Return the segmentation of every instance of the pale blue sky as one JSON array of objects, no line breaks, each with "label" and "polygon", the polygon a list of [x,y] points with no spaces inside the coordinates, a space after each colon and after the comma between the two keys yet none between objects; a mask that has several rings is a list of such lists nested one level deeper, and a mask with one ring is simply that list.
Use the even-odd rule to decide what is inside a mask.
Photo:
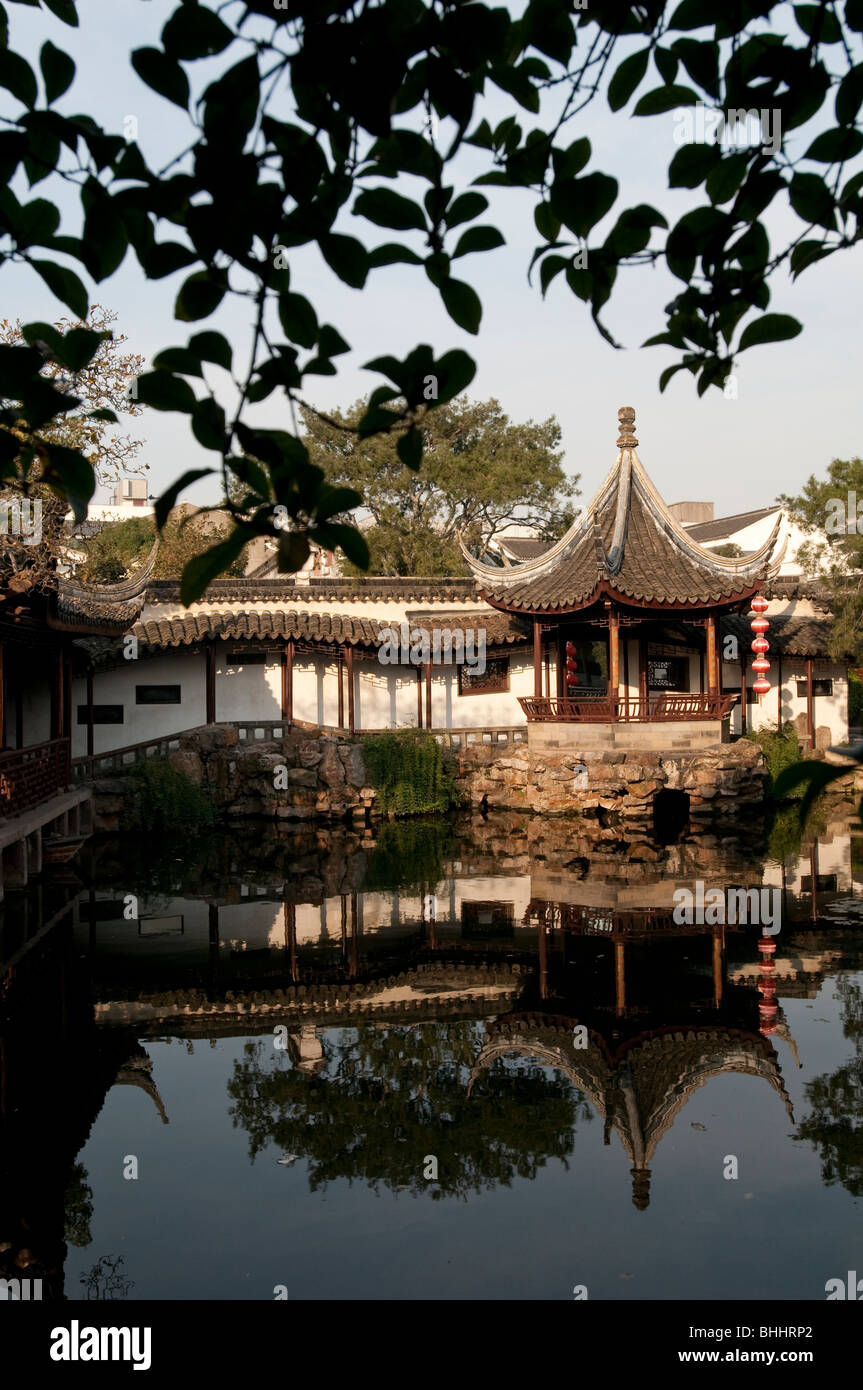
[{"label": "pale blue sky", "polygon": [[[713,391],[699,401],[689,373],[679,373],[663,396],[658,391],[659,372],[673,360],[666,348],[636,349],[663,326],[662,309],[680,284],[661,269],[622,271],[604,321],[626,350],[616,351],[599,338],[586,308],[558,277],[544,303],[536,286],[527,285],[526,270],[537,239],[528,194],[491,189],[488,219],[503,228],[508,245],[492,253],[465,258],[461,266],[482,297],[485,318],[477,338],[460,331],[445,314],[437,294],[418,268],[394,267],[374,272],[364,293],[352,290],[334,278],[314,250],[292,258],[292,288],[303,292],[352,345],[336,378],[309,378],[306,393],[321,408],[345,405],[379,382],[361,364],[385,351],[401,355],[422,340],[439,352],[461,345],[479,362],[471,397],[497,397],[514,420],[557,415],[562,425],[567,471],[582,475],[583,501],[588,499],[614,460],[618,406],[635,406],[641,458],[666,501],[714,500],[718,515],[767,504],[780,492],[796,491],[811,472],[823,475],[831,459],[861,453],[861,429],[855,410],[860,378],[859,312],[863,250],[859,246],[810,269],[794,287],[785,272],[773,283],[771,311],[795,314],[805,329],[798,339],[741,355],[735,400]],[[145,88],[128,62],[132,48],[155,45],[175,0],[81,0],[82,28],[73,31],[42,11],[10,5],[12,40],[34,63],[45,37],[72,54],[79,74],[58,109],[90,112],[110,130],[121,131],[128,115],[138,120],[138,141],[149,163],[159,165],[181,148],[190,127],[182,113]],[[647,119],[611,116],[602,97],[571,125],[571,140],[587,134],[595,150],[591,165],[619,178],[621,207],[643,201],[660,207],[672,222],[694,202],[692,192],[667,189],[667,165],[675,151],[673,114]],[[248,354],[248,305],[234,300],[207,322],[189,327],[173,323],[172,305],[183,274],[147,284],[131,251],[114,277],[91,289],[91,298],[116,310],[131,348],[149,357],[206,326],[225,331],[242,363]],[[198,448],[183,417],[148,411],[131,428],[147,441],[143,454],[154,493],[187,468],[211,464],[215,456]],[[65,312],[29,268],[5,267],[1,316],[51,319]],[[396,237],[348,215],[342,226],[371,246]],[[225,56],[186,67],[198,92],[225,64]],[[286,407],[271,401],[261,408],[260,422],[290,426]],[[471,152],[451,180],[460,192],[481,167]],[[778,236],[799,224],[785,205],[768,224]],[[793,153],[805,149],[820,126],[814,122],[794,134]],[[78,232],[77,204],[66,204],[62,232]],[[199,503],[215,498],[214,489],[203,482],[186,495]],[[46,196],[47,181],[29,196]],[[539,121],[523,112],[526,129]]]}]

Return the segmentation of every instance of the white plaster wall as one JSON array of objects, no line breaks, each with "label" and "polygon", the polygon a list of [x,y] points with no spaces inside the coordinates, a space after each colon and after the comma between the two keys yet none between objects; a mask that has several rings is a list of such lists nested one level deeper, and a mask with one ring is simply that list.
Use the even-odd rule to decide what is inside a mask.
[{"label": "white plaster wall", "polygon": [[278,720],[281,716],[281,666],[277,655],[267,654],[267,664],[253,663],[243,664],[241,660],[235,661],[220,653],[216,667],[216,720],[234,720],[255,719]]},{"label": "white plaster wall", "polygon": [[[168,736],[206,723],[205,659],[202,653],[190,653],[181,649],[164,656],[126,662],[115,670],[97,671],[94,675],[94,704],[123,704],[125,722],[115,725],[94,724],[94,754],[100,754],[135,743]],[[72,757],[81,757],[87,754],[87,725],[77,723],[78,706],[87,704],[86,680],[80,677],[72,683]],[[135,705],[135,688],[136,684],[168,684],[181,686],[181,703],[166,705]]]}]

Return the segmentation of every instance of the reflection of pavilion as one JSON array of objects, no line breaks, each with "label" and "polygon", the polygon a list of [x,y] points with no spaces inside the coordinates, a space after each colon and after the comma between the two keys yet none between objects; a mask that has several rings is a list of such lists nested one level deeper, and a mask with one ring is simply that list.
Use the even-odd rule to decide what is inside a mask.
[{"label": "reflection of pavilion", "polygon": [[515,1013],[503,1016],[487,1028],[487,1037],[472,1071],[469,1087],[499,1058],[513,1054],[564,1073],[605,1121],[604,1138],[607,1145],[614,1130],[632,1162],[633,1204],[642,1211],[649,1203],[650,1167],[660,1141],[690,1097],[711,1078],[725,1073],[762,1077],[781,1098],[793,1123],[793,1110],[782,1079],[775,1051],[766,1039],[754,1033],[710,1023],[680,1029],[666,1028],[642,1033],[613,1048],[593,1028],[587,1031],[587,1047],[576,1047],[576,1019],[551,1015]]}]

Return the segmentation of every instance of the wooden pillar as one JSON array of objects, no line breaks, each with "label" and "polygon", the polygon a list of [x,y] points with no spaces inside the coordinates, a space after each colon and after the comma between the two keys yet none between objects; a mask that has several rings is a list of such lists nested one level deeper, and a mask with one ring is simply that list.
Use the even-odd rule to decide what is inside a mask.
[{"label": "wooden pillar", "polygon": [[337,691],[338,695],[337,716],[337,726],[340,730],[344,727],[344,692],[342,671],[344,662],[340,653],[336,659],[337,678],[338,684]]},{"label": "wooden pillar", "polygon": [[623,672],[624,694],[624,717],[628,722],[629,716],[629,686],[630,682],[629,663],[629,642],[625,637],[623,645]]},{"label": "wooden pillar", "polygon": [[745,734],[747,730],[747,667],[745,659],[741,659],[741,734]]},{"label": "wooden pillar", "polygon": [[550,654],[550,647],[546,645],[544,656],[545,688],[546,695],[550,697],[551,693],[551,677]]},{"label": "wooden pillar", "polygon": [[639,699],[645,704],[641,715],[645,715],[649,694],[648,671],[648,651],[646,638],[641,637],[639,641]]},{"label": "wooden pillar", "polygon": [[65,663],[64,696],[63,700],[62,727],[62,736],[70,740],[71,748],[72,726],[72,674],[71,659],[67,656]]},{"label": "wooden pillar", "polygon": [[777,726],[781,733],[782,725],[782,660],[781,651],[777,655],[777,714],[778,722]]},{"label": "wooden pillar", "polygon": [[625,981],[625,944],[623,938],[616,938],[615,943],[615,975],[616,1011],[619,1017],[624,1014],[626,1006]]},{"label": "wooden pillar", "polygon": [[341,954],[342,966],[346,965],[348,956],[347,935],[347,899],[345,895],[341,895],[340,901],[341,911],[340,932]]},{"label": "wooden pillar", "polygon": [[281,684],[281,719],[290,724],[293,720],[293,668],[295,648],[294,639],[288,639],[282,651]]},{"label": "wooden pillar", "polygon": [[65,658],[63,650],[59,648],[56,653],[55,685],[54,700],[55,707],[54,714],[54,719],[51,737],[55,739],[63,738],[63,733],[65,698]]},{"label": "wooden pillar", "polygon": [[432,729],[432,665],[429,661],[425,667],[426,705],[426,729]]},{"label": "wooden pillar", "polygon": [[548,979],[547,946],[546,924],[544,919],[540,921],[538,946],[539,950],[539,987],[540,997],[544,999],[548,997]]},{"label": "wooden pillar", "polygon": [[423,694],[422,671],[419,665],[416,668],[417,704],[417,725],[419,729],[423,728]]},{"label": "wooden pillar", "polygon": [[94,754],[94,675],[92,663],[87,669],[86,686],[87,724],[87,756],[91,758]]},{"label": "wooden pillar", "polygon": [[617,704],[619,697],[620,670],[619,635],[619,616],[613,605],[609,611],[609,696],[612,701],[613,717],[617,718]]},{"label": "wooden pillar", "polygon": [[542,695],[542,629],[540,620],[534,617],[533,630],[533,654],[534,676],[534,698],[539,699]]},{"label": "wooden pillar", "polygon": [[212,984],[216,983],[218,977],[219,955],[219,909],[217,904],[211,903],[208,906],[208,933],[210,977]]},{"label": "wooden pillar", "polygon": [[206,666],[206,724],[212,724],[216,722],[216,652],[214,643],[210,642],[205,646]]},{"label": "wooden pillar", "polygon": [[5,749],[7,745],[6,728],[6,691],[4,647],[0,642],[0,747]]},{"label": "wooden pillar", "polygon": [[359,929],[358,896],[357,891],[352,891],[350,895],[351,915],[351,940],[349,973],[351,978],[355,978],[358,973],[359,963]]},{"label": "wooden pillar", "polygon": [[719,679],[716,624],[715,614],[711,612],[707,618],[707,668],[708,694],[715,697],[719,692]]},{"label": "wooden pillar", "polygon": [[810,751],[814,749],[815,745],[814,704],[813,675],[813,661],[810,656],[806,662],[807,696],[807,731]]},{"label": "wooden pillar", "polygon": [[723,990],[724,932],[724,925],[714,929],[712,940],[712,963],[713,973],[714,1007],[719,1010],[722,1002]]},{"label": "wooden pillar", "polygon": [[350,644],[346,644],[345,649],[346,673],[348,692],[348,731],[353,735],[355,731],[355,706],[354,683],[354,647]]},{"label": "wooden pillar", "polygon": [[290,973],[292,982],[297,983],[299,978],[297,951],[296,920],[296,908],[295,904],[284,901],[283,906],[285,945],[289,960]]},{"label": "wooden pillar", "polygon": [[16,736],[16,747],[19,749],[24,746],[23,723],[23,694],[20,674],[16,675],[15,690],[15,714]]}]

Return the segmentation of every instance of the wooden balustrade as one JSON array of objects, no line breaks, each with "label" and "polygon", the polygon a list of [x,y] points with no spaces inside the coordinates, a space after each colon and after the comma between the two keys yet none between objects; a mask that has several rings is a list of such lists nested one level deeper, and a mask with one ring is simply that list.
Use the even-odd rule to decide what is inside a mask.
[{"label": "wooden balustrade", "polygon": [[72,781],[70,740],[65,737],[20,749],[0,753],[0,817],[7,818],[34,808],[50,798],[68,789]]},{"label": "wooden balustrade", "polygon": [[631,697],[627,700],[613,700],[607,696],[551,697],[520,697],[519,702],[529,722],[655,722],[659,723],[689,720],[721,719],[726,716],[737,698],[736,693],[724,695],[692,692],[679,694],[658,693],[643,697]]}]

